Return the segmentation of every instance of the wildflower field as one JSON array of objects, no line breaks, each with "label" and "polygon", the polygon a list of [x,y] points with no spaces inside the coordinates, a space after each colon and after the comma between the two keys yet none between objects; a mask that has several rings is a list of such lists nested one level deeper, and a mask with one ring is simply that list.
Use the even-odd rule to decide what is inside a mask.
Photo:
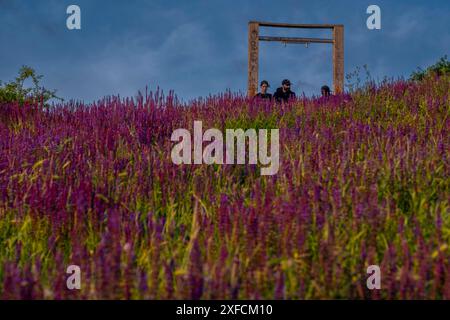
[{"label": "wildflower field", "polygon": [[[450,80],[447,76],[418,82],[402,81],[385,82],[326,100],[307,98],[281,105],[258,102],[230,92],[192,101],[187,105],[157,92],[132,98],[109,97],[90,105],[70,102],[50,108],[10,103],[0,105],[0,297],[4,299],[400,299],[450,299],[450,165],[449,161],[450,127]],[[171,160],[171,133],[178,128],[192,128],[195,120],[202,120],[204,128],[278,128],[280,136],[280,168],[275,176],[261,176],[259,165],[174,165]],[[79,265],[81,270],[81,290],[69,290],[66,286],[68,265]],[[379,265],[381,270],[381,290],[367,290],[368,265]]]}]

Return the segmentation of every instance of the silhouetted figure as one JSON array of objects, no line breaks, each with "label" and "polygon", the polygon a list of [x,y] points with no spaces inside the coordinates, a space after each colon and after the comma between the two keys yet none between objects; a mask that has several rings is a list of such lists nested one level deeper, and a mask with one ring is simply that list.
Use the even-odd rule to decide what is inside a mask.
[{"label": "silhouetted figure", "polygon": [[268,93],[267,91],[270,86],[268,82],[269,81],[263,80],[260,84],[260,90],[261,90],[257,95],[256,93],[255,97],[263,99],[267,99],[271,100],[272,98],[272,94]]},{"label": "silhouetted figure", "polygon": [[325,85],[321,87],[321,91],[322,97],[329,97],[331,95],[331,91],[329,87],[326,85]]},{"label": "silhouetted figure", "polygon": [[345,103],[343,104],[348,103],[352,101],[352,97],[349,94],[342,92],[332,95],[330,88],[326,85],[325,85],[321,87],[321,94],[322,96],[316,100],[320,103],[318,104],[327,103],[331,103],[339,105]]},{"label": "silhouetted figure", "polygon": [[288,102],[290,98],[291,99],[296,97],[295,92],[291,91],[290,89],[291,85],[290,81],[288,79],[284,79],[282,82],[282,87],[277,88],[277,89],[273,96],[276,101],[281,103],[282,102]]}]

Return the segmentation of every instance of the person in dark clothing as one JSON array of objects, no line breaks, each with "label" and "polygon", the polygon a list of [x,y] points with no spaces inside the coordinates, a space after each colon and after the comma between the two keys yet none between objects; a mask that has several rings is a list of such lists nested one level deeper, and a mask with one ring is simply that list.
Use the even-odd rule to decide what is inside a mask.
[{"label": "person in dark clothing", "polygon": [[270,86],[268,82],[269,81],[263,80],[260,85],[261,91],[261,92],[255,95],[255,97],[263,99],[267,99],[271,100],[272,98],[272,94],[268,93],[267,91]]},{"label": "person in dark clothing", "polygon": [[321,91],[322,97],[329,97],[331,95],[331,91],[329,87],[326,85],[325,85],[321,87]]},{"label": "person in dark clothing", "polygon": [[285,78],[282,82],[282,87],[277,88],[277,89],[273,96],[276,101],[279,102],[288,102],[290,98],[291,99],[296,97],[295,92],[294,92],[290,90],[291,84],[289,80]]},{"label": "person in dark clothing", "polygon": [[331,102],[335,104],[337,104],[348,103],[352,101],[352,99],[351,95],[347,94],[348,93],[341,92],[337,94],[332,94],[330,88],[326,85],[325,85],[321,87],[321,92],[322,96],[316,100],[320,103],[319,104]]}]

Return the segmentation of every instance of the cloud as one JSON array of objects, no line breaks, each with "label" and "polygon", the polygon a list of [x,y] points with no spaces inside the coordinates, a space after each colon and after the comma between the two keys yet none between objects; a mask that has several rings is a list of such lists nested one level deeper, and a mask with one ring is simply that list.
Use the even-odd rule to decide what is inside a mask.
[{"label": "cloud", "polygon": [[424,21],[422,12],[417,10],[412,10],[404,13],[395,19],[394,27],[392,29],[388,34],[391,37],[398,40],[404,40],[408,38],[417,36],[420,32],[424,30],[424,25],[423,21]]},{"label": "cloud", "polygon": [[[183,24],[173,29],[165,39],[157,46],[151,46],[149,36],[145,35],[129,39],[125,43],[121,41],[111,42],[97,54],[92,56],[82,64],[81,71],[78,64],[74,65],[72,71],[77,77],[95,84],[95,88],[90,89],[80,84],[74,87],[82,91],[88,90],[87,97],[93,97],[96,90],[104,94],[112,94],[133,95],[141,88],[148,84],[154,89],[158,86],[173,90],[174,79],[178,88],[182,88],[184,81],[188,82],[193,79],[197,82],[196,75],[202,70],[213,64],[212,57],[214,56],[209,35],[205,27],[198,23],[193,22]],[[80,95],[83,93],[73,89],[72,94]]]},{"label": "cloud", "polygon": [[[77,0],[82,10],[83,29],[79,32],[70,32],[65,27],[65,7],[71,2],[56,0],[27,2],[0,0],[0,42],[8,44],[0,52],[0,79],[9,79],[22,64],[29,64],[43,74],[48,87],[59,89],[58,93],[67,98],[76,97],[89,101],[107,94],[133,95],[147,84],[153,89],[159,86],[167,90],[172,89],[185,99],[224,91],[227,87],[234,91],[245,91],[247,84],[247,24],[249,20],[301,23],[324,23],[337,22],[345,24],[345,64],[347,72],[357,65],[368,64],[374,76],[409,74],[418,65],[423,65],[448,51],[448,20],[444,13],[448,2],[438,1],[425,5],[411,2],[407,5],[389,2],[382,3],[382,31],[375,32],[367,31],[365,5],[351,1],[337,2],[287,0],[281,7],[276,1],[248,1],[238,7],[227,1],[192,1],[188,3],[168,3],[163,1],[114,3],[106,5],[99,1]],[[283,78],[290,78],[297,90],[310,94],[317,93],[322,84],[332,84],[332,56],[331,45],[311,45],[307,50],[301,45],[288,45],[285,49],[280,43],[261,43],[260,60],[260,80],[265,77],[276,88]],[[313,30],[291,30],[294,36],[322,36]],[[263,29],[263,34],[274,35],[271,29]]]}]

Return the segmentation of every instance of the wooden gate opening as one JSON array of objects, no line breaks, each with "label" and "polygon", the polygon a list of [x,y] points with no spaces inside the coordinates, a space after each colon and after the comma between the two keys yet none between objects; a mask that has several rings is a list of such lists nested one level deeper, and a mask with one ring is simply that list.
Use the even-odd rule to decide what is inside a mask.
[{"label": "wooden gate opening", "polygon": [[[344,26],[341,24],[295,24],[277,23],[250,21],[248,28],[248,95],[252,97],[257,93],[258,87],[259,53],[259,41],[275,41],[285,43],[309,44],[310,43],[328,43],[333,45],[333,84],[335,93],[339,93],[343,92],[344,82]],[[316,38],[281,37],[259,36],[259,27],[291,28],[308,29],[331,29],[333,35],[332,39]]]}]

